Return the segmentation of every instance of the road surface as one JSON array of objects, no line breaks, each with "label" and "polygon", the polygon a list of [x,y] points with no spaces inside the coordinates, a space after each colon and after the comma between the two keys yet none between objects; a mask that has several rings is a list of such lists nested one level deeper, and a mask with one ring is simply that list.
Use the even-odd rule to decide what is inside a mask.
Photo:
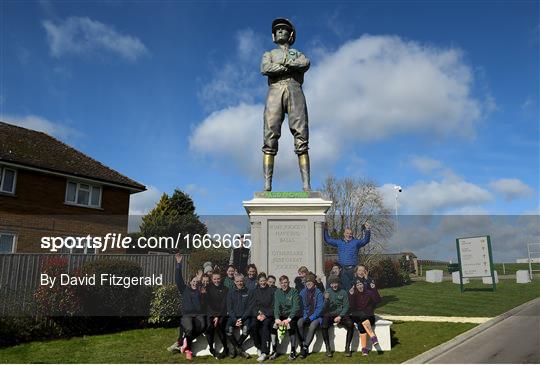
[{"label": "road surface", "polygon": [[540,298],[534,301],[517,312],[483,331],[433,358],[427,363],[540,363]]}]

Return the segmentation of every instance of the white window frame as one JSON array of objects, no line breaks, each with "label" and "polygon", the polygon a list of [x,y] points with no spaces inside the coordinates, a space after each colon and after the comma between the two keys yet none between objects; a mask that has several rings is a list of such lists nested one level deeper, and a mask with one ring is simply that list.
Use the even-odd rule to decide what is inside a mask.
[{"label": "white window frame", "polygon": [[10,232],[0,232],[0,236],[3,235],[13,236],[12,237],[12,248],[11,252],[7,253],[3,253],[6,254],[13,254],[16,252],[17,242],[17,238],[18,238],[17,234]]},{"label": "white window frame", "polygon": [[[66,181],[65,192],[65,204],[72,205],[89,208],[101,209],[103,193],[103,185],[99,185],[93,184],[83,181],[78,181],[69,179]],[[89,204],[83,204],[77,203],[80,189],[80,185],[87,185],[90,187],[89,192],[89,196],[88,200]],[[70,183],[76,184],[75,201],[68,201],[68,188]],[[99,202],[98,205],[92,205],[91,201],[92,201],[92,188],[99,188],[100,190]]]},{"label": "white window frame", "polygon": [[[64,247],[60,250],[57,252],[60,254],[90,254],[95,255],[93,254],[98,254],[98,250],[95,248],[91,248],[95,251],[92,253],[88,253],[89,247],[85,245],[84,248],[83,252],[74,252],[75,249],[79,249],[77,248],[69,248]],[[73,236],[71,237],[77,238],[77,236]],[[64,236],[64,238],[66,237],[68,236]]]},{"label": "white window frame", "polygon": [[82,253],[80,252],[74,252],[75,248],[68,249],[70,254],[83,254],[87,255],[89,254],[93,255],[97,254],[97,249],[95,248],[91,248],[95,251],[93,252],[88,253],[89,247],[85,245],[84,250]]},{"label": "white window frame", "polygon": [[[0,165],[0,193],[2,194],[6,194],[15,195],[17,180],[17,170],[12,168],[6,167],[2,165]],[[13,185],[12,191],[7,191],[3,190],[3,183],[5,180],[5,171],[8,170],[14,172],[14,176]]]},{"label": "white window frame", "polygon": [[169,253],[168,252],[158,251],[148,251],[147,254],[150,255],[169,255]]}]

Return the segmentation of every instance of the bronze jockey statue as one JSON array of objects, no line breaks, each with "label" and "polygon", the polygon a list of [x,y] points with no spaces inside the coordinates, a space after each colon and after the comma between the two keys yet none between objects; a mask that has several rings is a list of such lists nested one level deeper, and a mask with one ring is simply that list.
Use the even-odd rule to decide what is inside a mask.
[{"label": "bronze jockey statue", "polygon": [[272,191],[272,181],[274,158],[278,150],[278,143],[281,133],[281,127],[286,113],[288,114],[289,128],[294,138],[295,153],[297,153],[304,191],[310,191],[310,165],[308,151],[309,132],[308,127],[308,116],[306,102],[302,87],[305,72],[309,69],[310,63],[309,59],[298,50],[291,48],[295,41],[296,33],[294,26],[288,19],[278,18],[272,22],[272,40],[278,47],[263,54],[261,65],[261,73],[268,77],[269,90],[267,95],[264,116],[263,170],[265,179],[264,191]]}]

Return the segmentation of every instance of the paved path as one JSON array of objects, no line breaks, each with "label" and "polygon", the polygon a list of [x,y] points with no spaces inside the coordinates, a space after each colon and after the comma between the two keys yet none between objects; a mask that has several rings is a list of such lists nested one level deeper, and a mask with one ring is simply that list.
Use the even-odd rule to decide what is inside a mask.
[{"label": "paved path", "polygon": [[540,298],[533,300],[463,334],[448,342],[413,359],[409,362],[446,363],[540,363]]},{"label": "paved path", "polygon": [[441,322],[464,323],[472,323],[481,324],[486,322],[492,318],[488,317],[458,317],[436,316],[404,316],[396,315],[378,314],[376,315],[386,320],[412,321],[429,322]]}]

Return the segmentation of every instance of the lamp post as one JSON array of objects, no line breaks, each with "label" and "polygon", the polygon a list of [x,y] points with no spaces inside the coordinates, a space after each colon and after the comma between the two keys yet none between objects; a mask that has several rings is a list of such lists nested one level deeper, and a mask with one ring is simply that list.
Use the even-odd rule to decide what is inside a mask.
[{"label": "lamp post", "polygon": [[[398,208],[398,199],[399,193],[401,193],[403,189],[402,188],[402,187],[398,185],[394,185],[395,197],[395,208],[396,226],[396,234],[397,232],[399,227]],[[398,245],[398,250],[401,251],[399,246],[399,242]]]}]

